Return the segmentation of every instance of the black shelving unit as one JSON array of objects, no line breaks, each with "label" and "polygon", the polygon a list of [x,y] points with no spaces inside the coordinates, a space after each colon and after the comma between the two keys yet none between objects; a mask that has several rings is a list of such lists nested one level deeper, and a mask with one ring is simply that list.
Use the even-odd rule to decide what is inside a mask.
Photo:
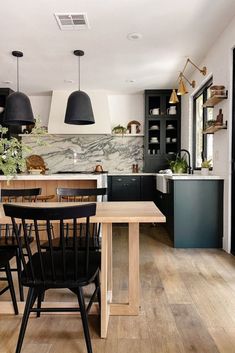
[{"label": "black shelving unit", "polygon": [[[169,162],[180,149],[181,111],[181,106],[180,102],[176,104],[170,104],[169,101],[172,89],[167,89],[163,90],[145,90],[145,128],[144,151],[144,172],[155,172],[168,167]],[[176,114],[169,114],[169,107],[176,106]],[[152,109],[159,108],[159,115],[152,115]]]}]

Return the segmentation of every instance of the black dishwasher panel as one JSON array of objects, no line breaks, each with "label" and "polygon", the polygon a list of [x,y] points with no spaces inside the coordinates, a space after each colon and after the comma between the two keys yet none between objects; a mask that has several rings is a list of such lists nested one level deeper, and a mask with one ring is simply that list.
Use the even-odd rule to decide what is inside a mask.
[{"label": "black dishwasher panel", "polygon": [[140,201],[141,199],[141,183],[140,176],[111,176],[113,177],[109,177],[109,200],[112,201]]}]

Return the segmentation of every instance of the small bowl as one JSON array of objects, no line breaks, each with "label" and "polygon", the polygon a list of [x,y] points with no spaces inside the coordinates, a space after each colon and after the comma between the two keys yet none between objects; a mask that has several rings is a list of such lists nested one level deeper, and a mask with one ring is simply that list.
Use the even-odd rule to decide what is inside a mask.
[{"label": "small bowl", "polygon": [[0,106],[0,113],[2,113],[3,112],[5,108]]},{"label": "small bowl", "polygon": [[30,174],[35,175],[40,175],[42,171],[41,169],[30,169],[29,172]]}]

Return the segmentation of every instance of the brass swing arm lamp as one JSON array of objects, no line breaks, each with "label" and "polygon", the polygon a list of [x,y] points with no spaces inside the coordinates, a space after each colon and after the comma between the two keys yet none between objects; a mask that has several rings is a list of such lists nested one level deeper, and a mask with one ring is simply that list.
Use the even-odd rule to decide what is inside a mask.
[{"label": "brass swing arm lamp", "polygon": [[197,81],[193,80],[190,82],[185,75],[181,72],[179,76],[179,80],[182,80],[184,78],[189,84],[192,88],[195,88],[196,82]]},{"label": "brass swing arm lamp", "polygon": [[195,67],[195,68],[199,70],[202,74],[203,75],[205,76],[207,72],[207,68],[205,66],[201,69],[194,63],[188,58],[186,62],[185,69],[187,65],[189,62]]},{"label": "brass swing arm lamp", "polygon": [[195,88],[196,84],[195,80],[193,80],[190,82],[184,74],[185,71],[187,66],[189,63],[195,67],[201,74],[205,76],[207,72],[207,68],[205,66],[201,69],[193,62],[188,58],[187,59],[183,69],[180,73],[178,77],[177,81],[179,81],[177,92],[177,94],[175,90],[173,90],[170,98],[169,103],[173,103],[174,104],[179,102],[177,95],[181,95],[187,94],[188,92],[184,82],[184,80],[193,88]]}]

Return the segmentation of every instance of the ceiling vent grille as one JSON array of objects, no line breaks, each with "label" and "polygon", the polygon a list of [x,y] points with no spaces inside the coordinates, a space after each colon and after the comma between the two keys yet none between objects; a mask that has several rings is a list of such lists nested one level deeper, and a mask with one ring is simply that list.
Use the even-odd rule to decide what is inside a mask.
[{"label": "ceiling vent grille", "polygon": [[89,26],[87,17],[86,13],[56,13],[54,14],[60,29],[63,30],[76,30],[89,29]]}]

